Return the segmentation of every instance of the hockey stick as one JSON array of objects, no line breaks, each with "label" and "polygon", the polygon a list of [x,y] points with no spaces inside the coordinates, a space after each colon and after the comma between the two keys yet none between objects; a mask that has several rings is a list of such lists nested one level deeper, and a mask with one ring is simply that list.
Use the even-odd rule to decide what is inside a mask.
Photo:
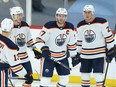
[{"label": "hockey stick", "polygon": [[38,76],[38,80],[40,81],[40,77],[38,72],[36,71],[38,70],[35,70]]},{"label": "hockey stick", "polygon": [[59,61],[52,58],[50,58],[50,59],[59,64],[65,68],[69,70],[73,70],[71,68],[65,65]]},{"label": "hockey stick", "polygon": [[[28,80],[25,78],[18,78],[12,77],[9,79],[13,79],[16,80],[14,79],[21,80]],[[33,81],[40,81],[40,79],[33,79]],[[14,86],[13,85],[13,87],[14,87]]]},{"label": "hockey stick", "polygon": [[109,63],[108,61],[106,68],[105,76],[104,77],[103,86],[101,87],[105,87],[105,83],[108,70],[109,64]]},{"label": "hockey stick", "polygon": [[10,83],[12,87],[15,87],[12,82],[10,78],[8,77]]}]

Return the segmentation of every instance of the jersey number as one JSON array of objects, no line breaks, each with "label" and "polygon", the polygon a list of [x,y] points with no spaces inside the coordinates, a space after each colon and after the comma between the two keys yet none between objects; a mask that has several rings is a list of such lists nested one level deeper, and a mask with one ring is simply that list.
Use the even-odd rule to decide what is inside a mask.
[{"label": "jersey number", "polygon": [[108,26],[106,28],[108,33],[109,31],[110,33],[110,27]]},{"label": "jersey number", "polygon": [[41,31],[40,35],[43,36],[46,32],[45,31]]},{"label": "jersey number", "polygon": [[14,55],[14,61],[20,60],[19,59],[18,55]]}]

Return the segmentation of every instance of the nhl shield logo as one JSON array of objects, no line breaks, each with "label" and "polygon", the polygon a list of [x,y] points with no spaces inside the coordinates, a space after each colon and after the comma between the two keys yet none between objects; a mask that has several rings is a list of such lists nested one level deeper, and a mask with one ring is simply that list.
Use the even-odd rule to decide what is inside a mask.
[{"label": "nhl shield logo", "polygon": [[57,36],[55,40],[57,46],[61,46],[65,43],[67,36],[65,34],[61,34]]},{"label": "nhl shield logo", "polygon": [[21,33],[17,35],[15,39],[15,44],[16,42],[17,46],[21,46],[20,47],[24,46],[26,42],[25,41],[25,35],[22,33]]},{"label": "nhl shield logo", "polygon": [[94,41],[96,37],[95,33],[91,30],[86,30],[84,34],[85,38],[85,41],[88,43],[90,43]]}]

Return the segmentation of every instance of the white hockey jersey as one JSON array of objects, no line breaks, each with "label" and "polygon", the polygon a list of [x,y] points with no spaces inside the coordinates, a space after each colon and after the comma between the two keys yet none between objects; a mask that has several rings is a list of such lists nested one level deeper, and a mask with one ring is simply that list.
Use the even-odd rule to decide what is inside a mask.
[{"label": "white hockey jersey", "polygon": [[104,57],[106,56],[105,51],[106,53],[106,47],[108,50],[111,49],[114,45],[114,36],[113,36],[108,24],[108,23],[105,19],[96,17],[91,23],[86,23],[86,21],[84,20],[79,23],[77,27],[77,52],[81,53],[81,58],[87,59],[91,59],[95,58]]},{"label": "white hockey jersey", "polygon": [[51,54],[51,57],[57,59],[55,60],[60,60],[64,58],[66,58],[67,54],[67,50],[69,51],[70,55],[71,56],[75,56],[76,54],[76,39],[74,37],[74,27],[71,23],[67,22],[65,24],[63,27],[58,27],[56,23],[56,21],[51,21],[47,23],[46,23],[42,29],[39,35],[36,39],[36,44],[37,42],[36,47],[38,47],[40,49],[44,46],[48,46],[50,50]]},{"label": "white hockey jersey", "polygon": [[29,61],[27,50],[27,46],[31,46],[30,47],[33,45],[33,41],[29,26],[28,25],[27,23],[22,21],[21,23],[22,24],[18,26],[14,26],[14,28],[11,33],[11,36],[9,37],[19,48],[18,55],[20,59],[21,63],[25,63],[25,62]]},{"label": "white hockey jersey", "polygon": [[[23,76],[27,74],[27,73],[25,69],[24,69],[22,65],[20,65],[19,59],[17,55],[17,50],[19,49],[11,40],[0,34],[0,63],[7,64],[9,64],[12,71],[16,74],[20,76],[25,77]],[[2,69],[2,67],[5,68],[5,66],[0,66]]]}]

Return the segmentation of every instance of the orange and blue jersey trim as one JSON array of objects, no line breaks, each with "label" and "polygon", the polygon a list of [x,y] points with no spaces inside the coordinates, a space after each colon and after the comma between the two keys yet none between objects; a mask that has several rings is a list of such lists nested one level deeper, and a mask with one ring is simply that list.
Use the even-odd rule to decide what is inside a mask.
[{"label": "orange and blue jersey trim", "polygon": [[106,52],[106,50],[105,46],[101,47],[89,49],[91,48],[88,49],[86,48],[82,48],[81,53],[83,55],[94,55],[104,53]]},{"label": "orange and blue jersey trim", "polygon": [[107,37],[105,37],[106,44],[107,43],[112,43],[114,41],[114,37],[115,36],[111,35]]},{"label": "orange and blue jersey trim", "polygon": [[20,59],[21,60],[28,58],[28,56],[27,52],[22,52],[24,53],[18,53],[18,56]]},{"label": "orange and blue jersey trim", "polygon": [[82,46],[82,40],[77,40],[76,45],[78,46]]},{"label": "orange and blue jersey trim", "polygon": [[33,39],[32,39],[28,41],[27,44],[32,45],[34,43]]},{"label": "orange and blue jersey trim", "polygon": [[72,51],[76,50],[77,46],[76,47],[76,43],[72,45],[71,45],[68,44],[67,48],[68,46],[68,50]]},{"label": "orange and blue jersey trim", "polygon": [[13,66],[11,66],[11,70],[15,73],[21,71],[23,68],[23,66],[19,64]]},{"label": "orange and blue jersey trim", "polygon": [[45,41],[38,37],[36,39],[36,43],[45,43]]},{"label": "orange and blue jersey trim", "polygon": [[49,51],[51,52],[51,57],[57,58],[61,58],[66,56],[66,51],[58,52]]}]

